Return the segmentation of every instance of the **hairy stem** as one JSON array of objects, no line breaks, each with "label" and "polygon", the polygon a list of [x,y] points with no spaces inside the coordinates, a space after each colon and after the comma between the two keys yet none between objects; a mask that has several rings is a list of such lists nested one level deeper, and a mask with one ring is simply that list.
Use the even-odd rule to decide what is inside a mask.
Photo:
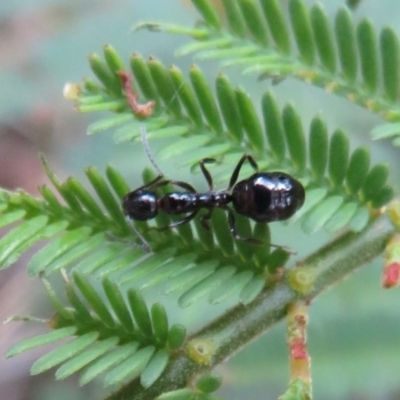
[{"label": "hairy stem", "polygon": [[209,352],[210,360],[206,365],[199,360],[193,362],[184,351],[172,359],[163,374],[150,388],[144,389],[140,384],[139,380],[135,379],[109,397],[108,400],[134,399],[139,400],[153,400],[162,393],[184,387],[198,374],[210,369],[225,360],[256,337],[262,334],[285,317],[289,306],[295,301],[300,299],[308,302],[325,290],[340,282],[344,277],[375,258],[383,252],[386,243],[395,230],[385,217],[381,217],[360,233],[346,233],[339,237],[309,256],[300,263],[302,267],[313,268],[316,272],[316,277],[311,290],[305,294],[300,295],[293,290],[284,279],[272,288],[267,288],[248,306],[240,305],[236,306],[191,336],[187,344],[188,348],[195,344],[199,346],[199,351],[204,350]]}]

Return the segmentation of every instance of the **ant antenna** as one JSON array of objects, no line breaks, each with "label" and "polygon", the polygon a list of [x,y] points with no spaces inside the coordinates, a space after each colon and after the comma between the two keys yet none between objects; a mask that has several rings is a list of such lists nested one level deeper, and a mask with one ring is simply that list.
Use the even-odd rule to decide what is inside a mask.
[{"label": "ant antenna", "polygon": [[140,126],[140,131],[142,143],[147,156],[149,160],[156,170],[160,176],[164,176],[164,175],[160,168],[159,168],[152,155],[151,152],[147,136],[147,135],[146,129],[144,125]]},{"label": "ant antenna", "polygon": [[128,217],[127,219],[128,225],[129,225],[131,229],[137,236],[138,237],[141,244],[139,244],[133,243],[134,246],[137,247],[147,253],[149,253],[151,252],[151,248],[149,244],[142,234],[139,231],[136,227],[132,220],[131,221]]}]

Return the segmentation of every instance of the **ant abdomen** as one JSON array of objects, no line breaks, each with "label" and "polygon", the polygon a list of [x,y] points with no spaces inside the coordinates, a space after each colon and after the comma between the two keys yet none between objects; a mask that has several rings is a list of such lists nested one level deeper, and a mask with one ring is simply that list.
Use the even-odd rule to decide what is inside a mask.
[{"label": "ant abdomen", "polygon": [[234,186],[232,193],[232,201],[235,211],[258,222],[269,222],[285,220],[289,218],[303,205],[305,197],[304,189],[300,182],[289,175],[281,172],[273,172],[269,173],[257,173],[245,180],[241,181]]}]

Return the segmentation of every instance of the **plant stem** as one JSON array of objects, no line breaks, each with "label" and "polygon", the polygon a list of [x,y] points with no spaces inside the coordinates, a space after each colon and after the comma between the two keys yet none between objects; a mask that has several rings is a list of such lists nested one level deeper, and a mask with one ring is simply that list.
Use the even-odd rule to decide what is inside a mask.
[{"label": "plant stem", "polygon": [[212,345],[209,350],[213,354],[210,361],[207,365],[194,362],[184,352],[172,358],[167,368],[161,376],[150,388],[144,389],[140,384],[139,379],[135,379],[108,397],[108,400],[132,399],[137,400],[153,400],[162,393],[184,387],[197,375],[221,363],[256,337],[262,334],[286,316],[288,307],[295,301],[300,299],[309,302],[322,292],[340,282],[343,278],[382,253],[388,240],[395,230],[384,215],[359,233],[348,232],[339,237],[309,256],[300,263],[301,267],[313,268],[316,272],[316,277],[312,289],[306,294],[300,294],[295,292],[284,279],[273,287],[264,289],[258,297],[251,303],[246,306],[239,304],[194,334],[189,339],[188,344],[204,341]]}]

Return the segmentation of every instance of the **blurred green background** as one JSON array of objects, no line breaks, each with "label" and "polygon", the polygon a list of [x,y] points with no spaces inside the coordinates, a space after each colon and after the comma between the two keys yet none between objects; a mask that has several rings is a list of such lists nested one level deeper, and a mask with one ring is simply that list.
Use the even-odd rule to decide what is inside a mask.
[{"label": "blurred green background", "polygon": [[[86,57],[91,52],[101,53],[103,44],[112,44],[127,61],[132,52],[155,56],[166,64],[176,64],[185,72],[193,60],[189,58],[175,59],[174,50],[188,39],[168,35],[145,32],[132,33],[131,29],[137,22],[149,20],[174,22],[191,26],[198,17],[187,0],[84,0],[28,0],[12,2],[2,0],[0,8],[0,185],[9,188],[22,187],[34,193],[37,185],[45,181],[37,157],[39,151],[44,152],[59,176],[75,175],[83,179],[83,166],[93,165],[102,170],[108,162],[121,169],[134,188],[139,184],[143,167],[149,164],[140,145],[114,147],[110,134],[105,133],[89,137],[85,135],[88,124],[102,115],[76,115],[71,104],[62,98],[62,88],[66,82],[80,82],[84,76],[91,76]],[[380,286],[382,260],[377,260],[311,304],[308,340],[312,363],[314,398],[327,400],[368,399],[400,400],[400,290],[383,291]],[[280,324],[217,369],[224,376],[224,386],[218,393],[228,400],[276,399],[286,389],[288,377],[287,355],[284,324]],[[368,135],[370,130],[383,121],[357,106],[303,83],[289,79],[272,88],[281,104],[291,100],[303,117],[304,127],[308,128],[311,118],[319,112],[327,122],[330,132],[341,126],[352,134],[351,143],[353,148],[360,144],[366,144],[371,148],[373,162],[387,161],[392,167],[391,180],[398,190],[400,186],[398,149],[392,148],[389,142],[370,142]],[[29,378],[29,367],[41,352],[36,352],[8,360],[0,359],[0,400],[101,399],[106,393],[98,382],[78,390],[74,378],[56,383],[52,374]],[[3,320],[12,314],[33,314],[43,317],[50,317],[52,312],[43,296],[39,282],[26,280],[24,269],[28,254],[13,268],[0,274],[0,316]],[[395,0],[363,0],[354,12],[356,21],[368,16],[378,28],[388,24],[400,33],[400,2]],[[213,315],[218,315],[231,305],[210,306],[204,301],[188,309],[179,310],[174,307],[174,298],[162,298],[173,315],[173,322],[185,321],[194,331]],[[299,251],[299,257],[307,254],[330,238],[327,234],[307,236],[292,228],[273,226],[274,243],[288,242]],[[0,348],[2,355],[10,345],[23,338],[45,331],[46,327],[37,324],[13,323],[0,327]],[[235,70],[224,70],[230,79],[245,88],[257,105],[263,92],[271,87],[269,82],[257,83],[255,77],[243,77]],[[161,168],[176,179],[190,180],[200,188],[206,188],[202,178],[189,176],[189,171],[176,169],[170,162],[161,162]],[[208,62],[201,65],[211,82],[215,79],[218,69],[217,63]],[[326,0],[323,3],[330,18],[344,1]],[[159,298],[158,292],[147,293],[150,304]]]}]

